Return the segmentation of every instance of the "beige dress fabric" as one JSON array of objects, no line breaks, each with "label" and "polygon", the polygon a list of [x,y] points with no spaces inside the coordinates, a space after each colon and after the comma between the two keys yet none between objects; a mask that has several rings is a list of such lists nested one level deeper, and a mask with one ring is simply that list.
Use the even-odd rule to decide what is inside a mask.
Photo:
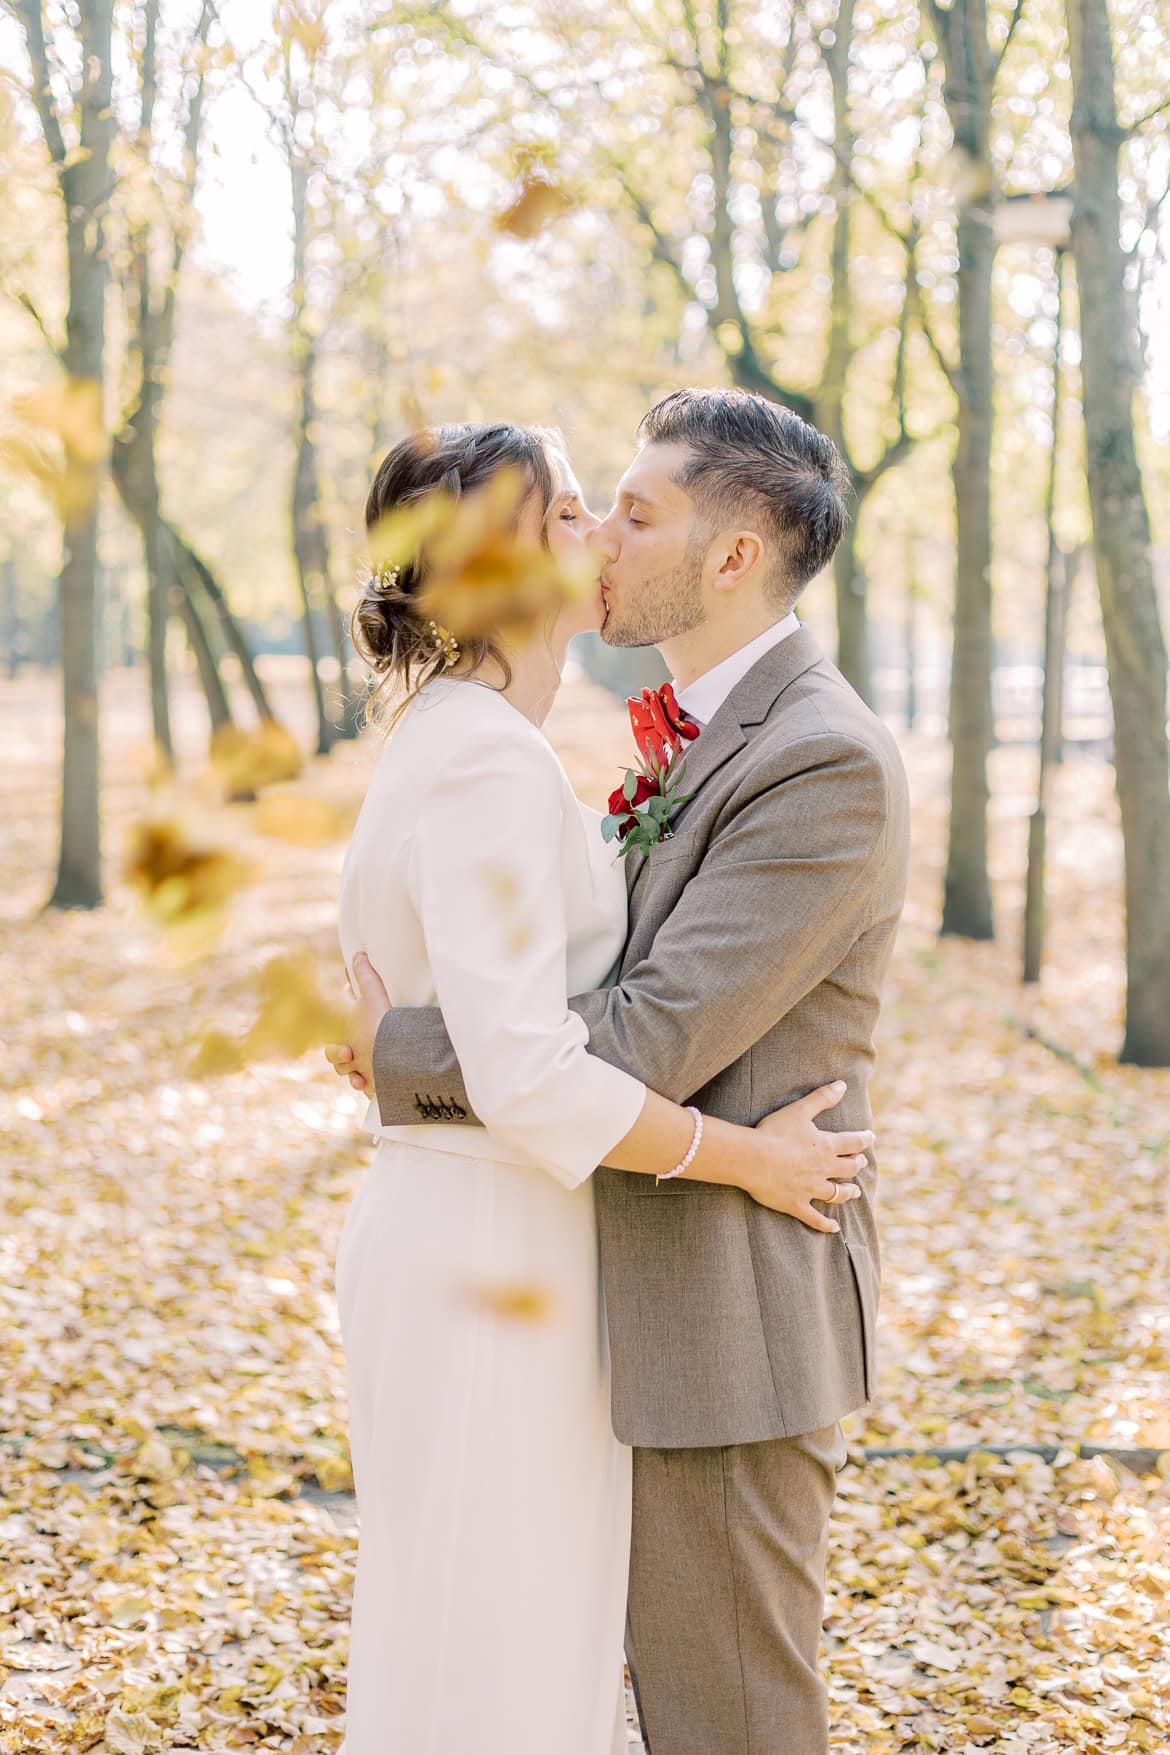
[{"label": "beige dress fabric", "polygon": [[612,1433],[592,1170],[637,1118],[645,1086],[587,1054],[585,1026],[568,1010],[567,993],[600,983],[620,952],[626,925],[624,877],[544,737],[494,691],[446,678],[428,685],[389,740],[364,803],[341,879],[340,932],[347,965],[364,948],[398,1004],[440,1004],[486,1126],[380,1126],[372,1108],[375,1156],[344,1225],[336,1267],[360,1527],[348,1684],[345,1755],[626,1755],[622,1669],[632,1458]]}]

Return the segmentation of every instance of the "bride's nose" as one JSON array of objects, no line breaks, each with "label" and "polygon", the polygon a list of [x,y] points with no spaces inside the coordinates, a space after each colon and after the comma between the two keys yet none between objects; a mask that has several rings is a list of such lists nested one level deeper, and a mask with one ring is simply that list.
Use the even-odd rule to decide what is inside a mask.
[{"label": "bride's nose", "polygon": [[586,541],[591,550],[598,554],[607,565],[617,559],[620,547],[612,521],[612,514],[599,521],[587,534]]}]

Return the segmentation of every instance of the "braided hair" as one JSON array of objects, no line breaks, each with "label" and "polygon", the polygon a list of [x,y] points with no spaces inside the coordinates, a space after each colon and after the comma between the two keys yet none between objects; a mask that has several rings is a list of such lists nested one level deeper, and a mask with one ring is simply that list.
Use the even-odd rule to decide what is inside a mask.
[{"label": "braided hair", "polygon": [[[454,499],[482,486],[504,468],[518,469],[540,500],[543,519],[554,499],[556,485],[547,450],[564,442],[552,431],[503,423],[442,424],[409,435],[390,450],[379,465],[367,499],[364,519],[369,533],[389,514],[439,491]],[[380,704],[387,692],[406,694],[390,721],[391,726],[417,690],[445,669],[448,661],[434,634],[434,626],[420,610],[419,597],[426,580],[426,561],[419,555],[389,573],[379,569],[365,582],[350,623],[354,646],[379,679],[366,714],[369,718],[380,718]],[[470,675],[492,659],[508,681],[509,671],[504,655],[488,637],[468,643],[461,674]]]}]

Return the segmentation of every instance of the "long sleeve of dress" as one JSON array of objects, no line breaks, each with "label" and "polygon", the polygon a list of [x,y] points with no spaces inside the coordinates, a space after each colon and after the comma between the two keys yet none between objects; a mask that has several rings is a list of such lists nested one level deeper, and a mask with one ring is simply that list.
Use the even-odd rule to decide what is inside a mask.
[{"label": "long sleeve of dress", "polygon": [[534,730],[519,721],[515,727],[493,727],[491,739],[468,739],[457,760],[446,764],[420,813],[410,848],[409,887],[422,927],[438,1005],[459,1061],[474,1112],[497,1141],[571,1188],[586,1179],[637,1120],[646,1094],[643,1082],[588,1053],[588,1029],[567,1005],[567,936],[560,833],[566,793],[557,761]]}]

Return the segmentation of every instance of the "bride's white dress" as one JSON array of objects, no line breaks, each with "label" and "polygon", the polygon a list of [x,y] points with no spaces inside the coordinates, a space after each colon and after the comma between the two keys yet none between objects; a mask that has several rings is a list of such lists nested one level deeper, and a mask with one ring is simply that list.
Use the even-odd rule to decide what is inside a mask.
[{"label": "bride's white dress", "polygon": [[364,948],[397,1004],[440,1004],[482,1127],[454,1124],[382,1129],[370,1105],[378,1147],[344,1225],[336,1265],[360,1530],[348,1683],[345,1755],[625,1755],[622,1665],[630,1516],[630,1452],[612,1436],[591,1172],[636,1120],[645,1092],[640,1082],[586,1054],[586,1029],[566,1008],[566,995],[600,985],[618,956],[627,929],[623,873],[543,735],[498,694],[478,683],[441,677],[424,687],[387,742],[359,817],[341,880],[341,945],[347,965]]}]

